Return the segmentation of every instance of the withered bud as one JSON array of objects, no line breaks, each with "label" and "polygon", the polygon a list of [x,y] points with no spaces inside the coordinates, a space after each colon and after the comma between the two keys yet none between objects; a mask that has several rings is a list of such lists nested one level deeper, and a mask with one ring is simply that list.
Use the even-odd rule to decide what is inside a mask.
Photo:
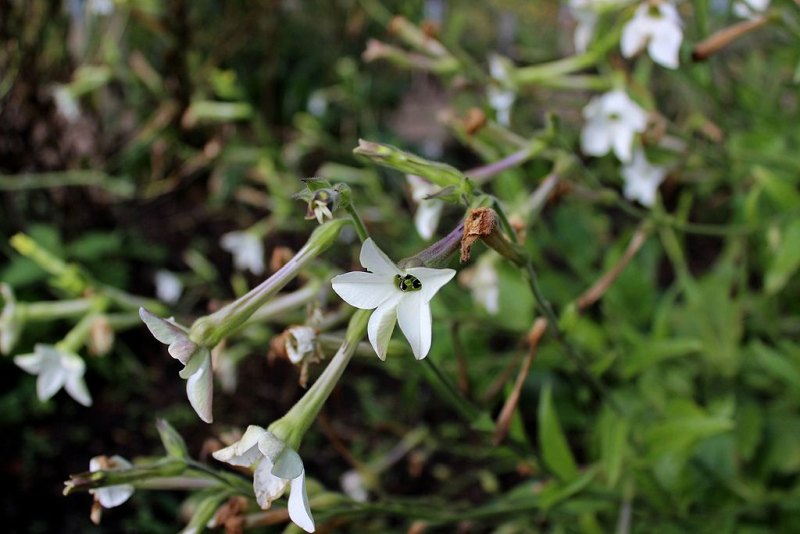
[{"label": "withered bud", "polygon": [[113,346],[115,337],[115,333],[107,317],[103,316],[99,316],[92,322],[88,339],[88,349],[91,354],[97,356],[103,356],[109,353]]},{"label": "withered bud", "polygon": [[733,25],[718,31],[696,45],[693,50],[691,58],[695,61],[703,61],[723,48],[727,46],[737,39],[765,25],[770,21],[769,17],[763,15],[751,20],[746,20]]},{"label": "withered bud", "polygon": [[497,215],[495,211],[489,208],[476,208],[468,213],[464,223],[464,231],[461,243],[461,262],[465,264],[470,258],[472,245],[479,239],[502,256],[518,265],[526,265],[526,255],[519,246],[509,240],[497,227]]},{"label": "withered bud", "polygon": [[480,108],[473,107],[468,110],[463,120],[463,124],[465,131],[468,135],[472,135],[479,131],[486,123],[487,119],[486,115]]},{"label": "withered bud", "polygon": [[270,268],[273,273],[281,269],[295,254],[293,250],[288,247],[282,246],[278,246],[273,249],[270,259]]}]

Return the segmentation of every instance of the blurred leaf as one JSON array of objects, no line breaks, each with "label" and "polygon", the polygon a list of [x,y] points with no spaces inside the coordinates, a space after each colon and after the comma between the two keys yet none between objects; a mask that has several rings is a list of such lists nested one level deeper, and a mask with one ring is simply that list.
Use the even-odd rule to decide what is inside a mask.
[{"label": "blurred leaf", "polygon": [[765,276],[765,287],[767,294],[775,294],[783,288],[800,267],[800,219],[794,219],[784,231],[779,245],[772,262]]},{"label": "blurred leaf", "polygon": [[627,438],[629,431],[629,421],[609,408],[605,408],[599,419],[600,446],[601,464],[609,487],[614,487],[619,480],[622,472],[623,461],[627,450]]},{"label": "blurred leaf", "polygon": [[538,410],[538,436],[544,462],[552,472],[562,480],[567,481],[574,479],[578,475],[577,465],[570,450],[553,405],[551,385],[547,383],[542,390]]}]

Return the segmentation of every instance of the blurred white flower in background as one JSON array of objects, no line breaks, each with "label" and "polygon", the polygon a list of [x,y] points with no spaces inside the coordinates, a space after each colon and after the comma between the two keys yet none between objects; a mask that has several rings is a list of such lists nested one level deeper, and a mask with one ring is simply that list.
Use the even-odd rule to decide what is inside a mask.
[{"label": "blurred white flower in background", "polygon": [[368,492],[362,475],[355,469],[350,469],[340,476],[340,485],[344,493],[353,500],[357,502],[367,502],[368,498]]},{"label": "blurred white flower in background", "polygon": [[489,314],[496,315],[499,311],[499,277],[495,265],[498,256],[488,253],[482,255],[473,267],[465,270],[459,275],[459,281],[470,289],[474,301],[481,305]]},{"label": "blurred white flower in background", "polygon": [[420,236],[426,240],[430,240],[435,234],[444,205],[444,201],[433,198],[426,198],[439,192],[439,187],[418,176],[412,175],[405,175],[411,190],[412,199],[417,205],[414,220],[415,226]]},{"label": "blurred white flower in background", "polygon": [[733,5],[733,12],[737,17],[751,19],[758,17],[770,6],[770,0],[738,0]]},{"label": "blurred white flower in background", "polygon": [[572,15],[576,22],[576,26],[574,34],[574,44],[576,52],[581,53],[585,52],[592,39],[600,12],[611,9],[625,3],[626,0],[570,0],[569,5]]},{"label": "blurred white flower in background", "polygon": [[293,326],[288,329],[285,343],[285,347],[288,358],[294,364],[298,364],[308,357],[317,355],[316,336],[316,330],[308,326]]},{"label": "blurred white flower in background", "polygon": [[183,284],[179,277],[174,272],[162,269],[157,271],[154,276],[155,289],[157,298],[165,303],[172,304],[176,303],[179,299],[183,291]]},{"label": "blurred white flower in background", "polygon": [[581,146],[584,153],[594,156],[603,156],[613,149],[618,159],[624,162],[631,161],[633,141],[636,134],[644,132],[647,125],[647,113],[622,90],[614,90],[593,98],[582,112],[586,122],[581,133]]},{"label": "blurred white flower in background", "polygon": [[627,199],[638,202],[645,206],[651,207],[655,202],[657,191],[660,185],[665,179],[667,172],[667,168],[651,164],[647,159],[643,150],[637,149],[634,153],[632,161],[628,164],[624,165],[621,172],[625,182],[624,189],[624,195]]},{"label": "blurred white flower in background", "polygon": [[221,238],[220,243],[221,247],[232,254],[235,268],[242,271],[247,270],[256,275],[260,275],[264,273],[265,269],[264,258],[264,250],[261,237],[252,232],[244,231],[235,231],[224,234]]},{"label": "blurred white flower in background", "polygon": [[646,1],[640,4],[631,20],[627,22],[623,29],[621,40],[621,50],[624,57],[631,57],[637,54],[646,47],[649,54],[653,61],[665,67],[675,69],[679,64],[679,51],[683,36],[681,25],[681,19],[675,6],[669,2],[665,1],[656,2]]},{"label": "blurred white flower in background", "polygon": [[511,87],[510,64],[508,60],[497,54],[491,54],[489,57],[489,70],[494,83],[491,83],[487,88],[487,97],[490,106],[495,112],[497,122],[506,127],[510,126],[511,110],[516,98],[516,93]]},{"label": "blurred white flower in background", "polygon": [[35,344],[34,353],[14,357],[14,363],[28,373],[37,375],[37,397],[43,402],[48,400],[52,397],[63,387],[68,394],[79,403],[87,407],[92,405],[92,399],[83,378],[85,371],[85,362],[80,356],[60,349],[55,346],[43,344]]},{"label": "blurred white flower in background", "polygon": [[57,112],[65,119],[70,122],[75,121],[80,115],[80,111],[77,99],[76,99],[68,85],[59,84],[53,87],[52,94]]}]

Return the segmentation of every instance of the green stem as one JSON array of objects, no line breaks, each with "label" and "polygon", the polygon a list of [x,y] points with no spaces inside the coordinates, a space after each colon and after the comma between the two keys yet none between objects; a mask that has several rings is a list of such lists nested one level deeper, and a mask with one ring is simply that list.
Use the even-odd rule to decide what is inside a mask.
[{"label": "green stem", "polygon": [[346,210],[350,216],[354,224],[357,233],[362,243],[369,238],[369,234],[363,221],[355,208],[352,203],[347,203]]},{"label": "green stem", "polygon": [[40,302],[24,303],[24,316],[27,321],[47,321],[74,317],[83,315],[92,307],[93,299],[74,299],[60,301]]}]

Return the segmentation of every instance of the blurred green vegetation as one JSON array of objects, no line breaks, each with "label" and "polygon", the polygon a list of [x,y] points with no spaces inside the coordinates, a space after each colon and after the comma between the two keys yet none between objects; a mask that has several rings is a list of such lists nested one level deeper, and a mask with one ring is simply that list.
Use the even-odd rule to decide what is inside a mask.
[{"label": "blurred green vegetation", "polygon": [[[465,283],[450,283],[433,302],[433,368],[405,354],[355,359],[302,446],[306,472],[330,492],[340,491],[340,476],[355,466],[374,473],[370,502],[312,506],[317,523],[334,532],[411,532],[420,520],[433,532],[800,532],[800,102],[800,6],[792,0],[773,1],[774,20],[699,63],[689,59],[692,46],[733,21],[728,3],[702,0],[680,4],[685,26],[680,69],[672,71],[612,52],[589,73],[626,79],[630,94],[653,110],[652,155],[671,169],[652,210],[624,200],[618,163],[611,157],[587,158],[578,152],[582,108],[594,92],[520,84],[509,130],[498,125],[485,94],[488,53],[499,52],[521,67],[570,55],[571,31],[564,6],[555,1],[409,2],[290,0],[187,1],[117,0],[109,14],[91,12],[92,0],[0,2],[0,203],[0,280],[12,286],[19,303],[75,298],[83,294],[13,249],[8,238],[22,231],[92,283],[153,299],[157,270],[178,272],[184,295],[167,310],[179,318],[200,316],[257,284],[263,277],[237,271],[219,241],[226,232],[256,228],[269,259],[300,248],[316,223],[303,220],[306,206],[292,198],[310,175],[348,184],[369,231],[393,259],[408,257],[426,246],[413,228],[413,202],[401,174],[352,155],[359,138],[385,142],[466,171],[513,154],[533,139],[546,139],[547,151],[482,183],[518,225],[541,288],[558,316],[564,340],[544,334],[501,444],[493,441],[494,424],[529,351],[529,334],[540,312],[519,267],[498,260],[499,313],[492,315],[474,301]],[[118,332],[112,353],[86,357],[94,407],[84,409],[61,392],[44,404],[36,399],[35,381],[4,356],[0,399],[4,492],[0,505],[8,532],[174,531],[182,529],[191,513],[183,492],[140,492],[92,528],[87,496],[61,497],[62,481],[100,454],[142,457],[161,454],[154,417],[165,418],[181,432],[193,457],[208,461],[210,442],[226,430],[277,420],[302,393],[293,365],[267,356],[270,341],[287,326],[305,321],[304,309],[243,331],[225,346],[239,386],[217,391],[214,426],[201,424],[189,406],[174,362],[141,326]],[[390,21],[397,14],[419,25],[437,4],[445,7],[438,29],[429,30],[458,61],[458,69],[431,72],[362,58],[370,38],[408,48]],[[64,320],[28,324],[13,354],[62,339],[73,323]],[[580,296],[617,263],[640,233],[645,241],[597,302],[579,307]],[[572,154],[571,165],[553,192],[532,210],[530,196],[553,168],[555,152]],[[354,233],[319,261],[317,277],[355,266]],[[476,413],[465,413],[430,377],[437,369]],[[463,205],[447,204],[437,235],[443,236],[464,217]],[[472,107],[488,120],[473,133],[464,123]],[[613,33],[621,21],[607,16],[597,31]],[[472,260],[490,252],[476,244]],[[678,150],[657,146],[666,137]]]}]

